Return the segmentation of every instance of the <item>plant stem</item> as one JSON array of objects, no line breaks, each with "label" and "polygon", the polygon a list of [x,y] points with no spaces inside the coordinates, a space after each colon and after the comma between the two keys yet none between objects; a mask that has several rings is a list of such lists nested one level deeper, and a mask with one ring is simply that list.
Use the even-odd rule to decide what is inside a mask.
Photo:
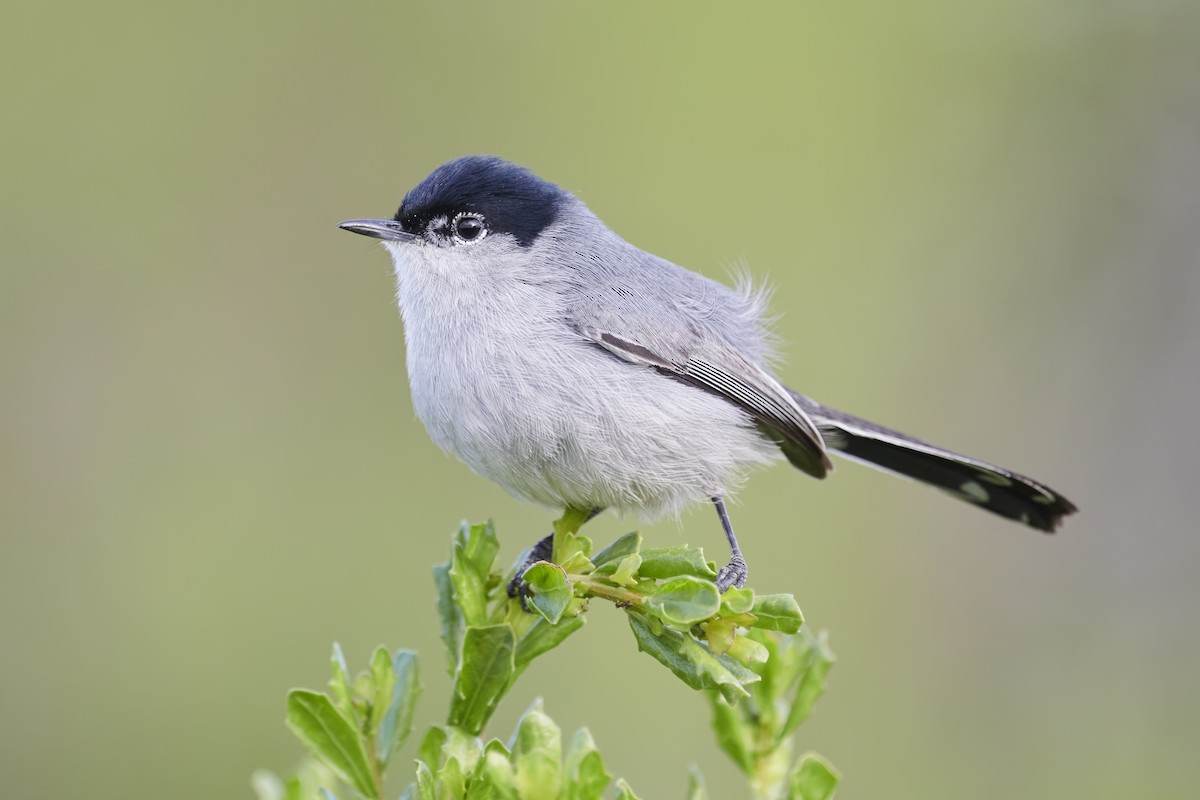
[{"label": "plant stem", "polygon": [[368,737],[363,737],[363,741],[376,791],[376,796],[380,798],[384,798],[383,770],[374,746],[374,742]]},{"label": "plant stem", "polygon": [[556,564],[561,562],[562,542],[566,535],[577,533],[591,515],[591,511],[577,508],[567,508],[560,519],[553,523],[553,541],[551,561]]},{"label": "plant stem", "polygon": [[644,602],[646,595],[630,590],[595,581],[584,575],[568,575],[568,580],[577,585],[584,587],[587,594],[609,600],[615,603],[623,603],[641,606]]}]

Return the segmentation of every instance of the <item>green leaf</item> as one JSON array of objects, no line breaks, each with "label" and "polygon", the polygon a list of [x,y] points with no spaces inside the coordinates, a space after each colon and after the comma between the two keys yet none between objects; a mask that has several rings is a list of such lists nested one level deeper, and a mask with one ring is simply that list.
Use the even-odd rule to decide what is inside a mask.
[{"label": "green leaf", "polygon": [[366,726],[369,722],[368,717],[371,703],[375,695],[375,689],[374,678],[369,671],[358,672],[352,680],[351,685],[351,697],[353,714],[348,716],[359,725]]},{"label": "green leaf", "polygon": [[568,508],[564,512],[562,517],[553,523],[556,545],[561,536],[576,534],[592,515],[592,510],[572,508]]},{"label": "green leaf", "polygon": [[491,570],[501,545],[496,534],[493,522],[489,520],[488,522],[469,526],[465,524],[461,525],[456,538],[463,544],[463,555],[485,575]]},{"label": "green leaf", "polygon": [[393,753],[400,747],[411,732],[413,716],[416,702],[421,692],[417,655],[414,651],[403,649],[397,651],[392,659],[392,669],[394,676],[392,698],[381,723],[377,740],[377,755],[382,765],[386,765]]},{"label": "green leaf", "polygon": [[712,693],[709,698],[712,712],[712,726],[719,746],[747,776],[754,772],[755,749],[754,740],[755,731],[752,725],[745,720],[740,705],[729,704],[720,694]]},{"label": "green leaf", "polygon": [[493,739],[487,743],[478,767],[473,777],[467,792],[467,800],[516,800],[517,796],[514,781],[514,771],[510,760],[511,754],[499,740]]},{"label": "green leaf", "polygon": [[750,695],[730,670],[689,634],[665,627],[657,634],[648,620],[640,614],[631,612],[629,618],[639,649],[647,653],[666,666],[686,684],[694,689],[717,689],[731,702]]},{"label": "green leaf", "polygon": [[481,756],[483,747],[482,743],[478,737],[467,733],[460,729],[452,726],[446,729],[447,737],[442,751],[447,760],[454,759],[458,764],[465,774],[471,774],[475,770]]},{"label": "green leaf", "polygon": [[612,780],[612,775],[607,771],[601,754],[597,751],[592,751],[584,756],[567,797],[579,800],[600,800]]},{"label": "green leaf", "polygon": [[322,786],[318,790],[320,794],[322,800],[338,800],[337,796],[331,791],[327,788]]},{"label": "green leaf", "polygon": [[638,554],[643,540],[640,533],[632,532],[622,536],[605,548],[592,559],[597,572],[602,572],[604,565],[610,565],[609,573],[613,565],[630,555]]},{"label": "green leaf", "polygon": [[515,769],[515,785],[519,796],[524,800],[558,800],[562,786],[561,772],[562,754],[561,730],[541,709],[541,700],[536,700],[523,716],[518,724],[512,747],[512,759]]},{"label": "green leaf", "polygon": [[836,769],[820,755],[811,752],[803,755],[798,761],[790,777],[791,797],[795,800],[828,800],[832,798],[841,777]]},{"label": "green leaf", "polygon": [[817,638],[810,643],[810,653],[807,665],[799,681],[782,733],[786,735],[791,733],[810,715],[815,704],[826,689],[826,677],[836,658],[828,645],[826,633],[822,632]]},{"label": "green leaf", "polygon": [[576,732],[569,745],[564,760],[564,774],[566,783],[564,793],[564,800],[600,800],[612,780],[612,776],[606,769],[602,758],[589,731],[585,728]]},{"label": "green leaf", "polygon": [[[371,682],[373,691],[369,706],[369,712],[365,733],[368,739],[377,738],[377,733],[389,708],[391,707],[396,680],[391,654],[385,647],[380,646],[373,653],[370,665]],[[382,753],[377,753],[383,759]]]},{"label": "green leaf", "polygon": [[724,668],[728,670],[743,687],[757,683],[761,680],[760,676],[741,662],[727,654],[711,654]]},{"label": "green leaf", "polygon": [[797,635],[785,635],[774,631],[752,628],[745,633],[745,637],[756,642],[767,651],[767,660],[754,666],[754,670],[763,678],[760,690],[773,701],[781,697],[798,677],[803,667],[801,655],[807,659],[807,646],[804,634]]},{"label": "green leaf", "polygon": [[583,512],[573,509],[567,509],[562,518],[556,521],[553,526],[551,562],[561,565],[569,574],[588,574],[595,569],[590,559],[592,548],[591,540],[576,533],[590,516],[590,512]]},{"label": "green leaf", "polygon": [[725,653],[748,667],[752,667],[768,662],[769,654],[767,648],[745,635],[736,637]]},{"label": "green leaf", "polygon": [[328,685],[332,694],[337,708],[344,714],[348,716],[352,716],[352,706],[349,682],[349,673],[342,649],[338,643],[334,641],[331,657],[331,670],[332,676]]},{"label": "green leaf", "polygon": [[514,661],[518,670],[522,669],[536,657],[552,649],[585,624],[586,616],[578,615],[560,620],[556,625],[538,616],[535,622],[518,641]]},{"label": "green leaf", "polygon": [[609,580],[616,585],[624,587],[632,587],[638,584],[638,574],[641,564],[641,556],[635,553],[620,559],[613,570]]},{"label": "green leaf", "polygon": [[573,588],[563,569],[555,564],[542,561],[531,565],[523,575],[523,580],[531,592],[529,602],[538,613],[549,623],[557,625],[573,596]]},{"label": "green leaf", "polygon": [[464,625],[461,613],[455,599],[453,582],[450,576],[450,563],[443,563],[434,567],[433,571],[437,594],[437,607],[441,622],[441,637],[446,646],[448,655],[448,670],[452,675],[456,668],[460,654],[461,641]]},{"label": "green leaf", "polygon": [[589,573],[594,567],[589,559],[592,551],[592,542],[588,537],[573,533],[565,535],[562,544],[561,552],[557,553],[558,562],[565,567],[570,564],[580,565],[580,571],[585,564]]},{"label": "green leaf", "polygon": [[305,689],[294,689],[288,693],[286,705],[286,724],[308,749],[341,779],[367,798],[378,799],[377,789],[362,741],[352,723],[338,711],[328,696]]},{"label": "green leaf", "polygon": [[617,793],[616,800],[639,800],[624,779],[619,779],[616,784]]},{"label": "green leaf", "polygon": [[708,800],[708,796],[705,785],[704,778],[697,765],[693,764],[689,766],[688,775],[688,786],[686,800]]},{"label": "green leaf", "polygon": [[449,573],[454,589],[454,596],[466,626],[480,626],[487,623],[488,580],[498,545],[490,525],[468,527],[464,525],[455,540]]},{"label": "green leaf", "polygon": [[336,775],[321,761],[313,757],[305,758],[298,767],[294,776],[285,782],[285,800],[312,800],[321,796],[321,792],[324,787],[344,785]]},{"label": "green leaf", "polygon": [[803,623],[803,617],[794,597],[788,594],[776,594],[756,597],[752,611],[756,618],[754,627],[762,629],[779,631],[784,633],[793,634],[798,632]]},{"label": "green leaf", "polygon": [[498,783],[493,774],[489,770],[472,776],[467,788],[466,800],[516,800],[515,790],[511,788]]},{"label": "green leaf", "polygon": [[437,795],[437,788],[435,779],[429,766],[423,762],[418,762],[416,769],[416,779],[417,797],[421,800],[438,800]]},{"label": "green leaf", "polygon": [[755,594],[753,590],[749,588],[729,587],[721,597],[722,614],[735,615],[744,614],[751,611],[754,604]]},{"label": "green leaf", "polygon": [[511,765],[511,751],[507,745],[497,738],[492,738],[485,744],[483,754],[485,759],[490,758],[498,758]]},{"label": "green leaf", "polygon": [[715,616],[720,609],[720,599],[716,586],[712,582],[689,576],[683,576],[662,583],[654,594],[646,600],[645,605],[648,610],[664,621],[674,625],[687,627]]},{"label": "green leaf", "polygon": [[265,769],[258,769],[251,774],[251,785],[257,800],[286,800],[287,792],[284,782],[274,773]]},{"label": "green leaf", "polygon": [[[562,568],[566,573],[574,575],[581,575],[590,574],[594,569],[592,563],[583,552],[579,552],[567,557],[561,564]],[[585,537],[574,537],[578,541],[588,543],[590,547],[590,541]]]},{"label": "green leaf", "polygon": [[442,726],[434,725],[429,728],[418,749],[418,760],[434,767],[441,765],[443,749],[447,740],[447,732]]},{"label": "green leaf", "polygon": [[466,790],[466,779],[457,759],[452,757],[447,759],[445,763],[437,775],[438,793],[439,800],[463,800]]},{"label": "green leaf", "polygon": [[704,622],[700,626],[708,643],[710,650],[715,653],[725,653],[733,646],[737,632],[737,626],[727,618],[722,617]]},{"label": "green leaf", "polygon": [[479,627],[468,627],[464,635],[461,661],[454,677],[454,687],[448,724],[460,726],[473,735],[478,735],[494,711],[496,706],[510,684],[515,672],[515,643],[513,629],[507,624]]},{"label": "green leaf", "polygon": [[642,562],[639,571],[640,578],[668,579],[684,575],[708,579],[714,579],[717,573],[704,558],[702,550],[686,546],[679,546],[670,548],[649,548],[641,551]]}]

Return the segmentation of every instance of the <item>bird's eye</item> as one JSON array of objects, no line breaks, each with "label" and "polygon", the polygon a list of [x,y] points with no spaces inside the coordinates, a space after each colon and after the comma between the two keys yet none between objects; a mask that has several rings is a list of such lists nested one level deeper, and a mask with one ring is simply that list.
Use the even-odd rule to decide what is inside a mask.
[{"label": "bird's eye", "polygon": [[477,241],[486,235],[487,229],[482,217],[477,214],[464,212],[458,215],[453,222],[453,229],[455,237],[461,241],[466,242]]}]

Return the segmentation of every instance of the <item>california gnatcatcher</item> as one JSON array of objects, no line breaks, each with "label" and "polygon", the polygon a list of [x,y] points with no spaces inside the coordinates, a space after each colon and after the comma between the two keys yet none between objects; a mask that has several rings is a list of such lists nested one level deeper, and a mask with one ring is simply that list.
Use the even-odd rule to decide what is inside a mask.
[{"label": "california gnatcatcher", "polygon": [[[934,486],[952,496],[1048,533],[1077,508],[1059,493],[1012,471],[948,451],[823,405],[784,386],[772,372],[763,294],[746,285],[733,289],[641,250],[614,233],[575,196],[525,169],[494,157],[468,156],[441,165],[406,196],[392,220],[359,219],[342,222],[339,228],[381,240],[394,260],[398,302],[405,329],[409,378],[414,408],[435,443],[517,497],[558,509],[639,511],[652,519],[701,500],[715,504],[733,555],[718,575],[718,587],[743,586],[748,572],[723,502],[748,469],[784,457],[804,473],[822,479],[832,468],[828,452]],[[548,557],[549,537],[534,548],[529,561]]]}]

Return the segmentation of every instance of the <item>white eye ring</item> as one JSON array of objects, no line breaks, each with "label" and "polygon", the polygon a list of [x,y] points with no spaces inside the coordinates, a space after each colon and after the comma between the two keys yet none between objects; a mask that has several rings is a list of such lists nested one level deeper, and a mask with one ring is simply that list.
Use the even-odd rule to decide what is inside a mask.
[{"label": "white eye ring", "polygon": [[453,220],[451,224],[452,235],[457,242],[468,244],[475,243],[486,237],[488,230],[483,217],[479,214],[472,212],[460,212]]}]

